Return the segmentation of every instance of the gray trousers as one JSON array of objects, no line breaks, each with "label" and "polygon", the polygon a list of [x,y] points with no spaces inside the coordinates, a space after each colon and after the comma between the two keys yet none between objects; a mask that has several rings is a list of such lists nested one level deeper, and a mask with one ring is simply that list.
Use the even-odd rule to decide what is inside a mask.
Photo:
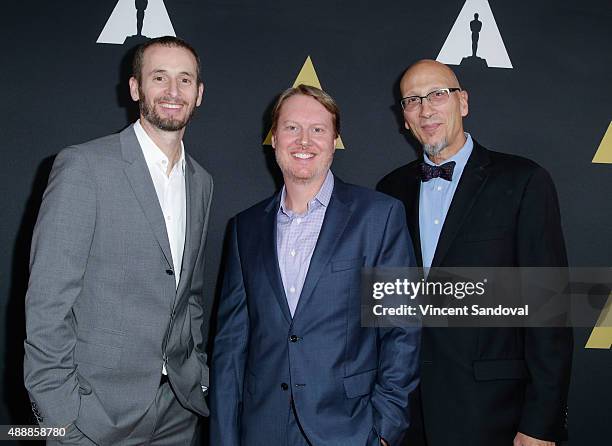
[{"label": "gray trousers", "polygon": [[[197,436],[198,415],[182,407],[178,401],[171,387],[167,382],[159,387],[155,399],[129,437],[116,444],[123,446],[162,446],[195,445]],[[48,441],[47,445],[57,446],[64,445],[97,446],[92,440],[87,437],[74,425],[69,425],[65,437],[60,441]]]}]

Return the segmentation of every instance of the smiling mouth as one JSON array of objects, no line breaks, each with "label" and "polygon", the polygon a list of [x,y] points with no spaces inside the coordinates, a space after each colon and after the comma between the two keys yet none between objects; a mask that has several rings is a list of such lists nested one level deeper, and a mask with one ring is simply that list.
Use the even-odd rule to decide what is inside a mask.
[{"label": "smiling mouth", "polygon": [[442,124],[440,123],[432,123],[430,124],[426,124],[421,126],[421,129],[428,133],[432,133],[436,131]]},{"label": "smiling mouth", "polygon": [[305,152],[296,152],[291,155],[295,158],[302,159],[304,160],[313,158],[315,156],[313,153]]},{"label": "smiling mouth", "polygon": [[179,109],[183,107],[183,104],[165,103],[159,103],[160,107],[168,109]]}]

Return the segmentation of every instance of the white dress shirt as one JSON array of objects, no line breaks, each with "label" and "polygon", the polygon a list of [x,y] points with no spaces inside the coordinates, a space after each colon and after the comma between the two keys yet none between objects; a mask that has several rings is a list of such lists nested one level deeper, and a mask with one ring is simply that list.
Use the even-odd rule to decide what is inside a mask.
[{"label": "white dress shirt", "polygon": [[175,284],[177,288],[180,278],[184,249],[186,226],[186,201],[185,178],[185,154],[183,145],[181,141],[181,155],[179,160],[172,169],[168,176],[166,172],[170,161],[149,136],[138,121],[134,125],[134,130],[142,150],[153,182],[160,206],[164,216],[174,269]]},{"label": "white dress shirt", "polygon": [[[166,173],[170,161],[167,157],[148,135],[138,120],[134,125],[134,131],[143,152],[146,163],[153,182],[160,206],[164,216],[174,269],[175,285],[178,289],[181,272],[185,240],[186,224],[186,200],[185,177],[185,157],[184,146],[181,140],[181,155],[179,160],[173,167],[169,175]],[[165,361],[162,365],[162,373],[167,376]]]}]

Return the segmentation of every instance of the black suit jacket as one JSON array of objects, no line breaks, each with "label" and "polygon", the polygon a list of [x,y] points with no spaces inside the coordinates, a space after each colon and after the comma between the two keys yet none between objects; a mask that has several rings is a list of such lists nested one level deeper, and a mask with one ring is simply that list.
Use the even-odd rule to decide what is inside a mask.
[{"label": "black suit jacket", "polygon": [[[423,424],[416,423],[409,436],[412,445],[444,446],[448,445],[491,446],[510,446],[517,431],[542,439],[558,441],[566,437],[566,406],[572,355],[572,331],[564,328],[425,328],[423,332],[421,396]],[[521,157],[489,151],[474,141],[474,148],[464,170],[444,223],[431,267],[475,267],[568,266],[556,192],[549,174],[537,164]],[[418,171],[419,159],[388,174],[379,184],[379,189],[403,201],[418,263],[422,265],[419,223],[419,202],[420,182]]]}]

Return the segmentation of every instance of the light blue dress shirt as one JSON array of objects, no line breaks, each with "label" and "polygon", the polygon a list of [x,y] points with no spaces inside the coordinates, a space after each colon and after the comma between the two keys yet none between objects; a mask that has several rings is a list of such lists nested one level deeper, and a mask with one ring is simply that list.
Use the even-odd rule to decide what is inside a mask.
[{"label": "light blue dress shirt", "polygon": [[334,176],[329,170],[319,191],[313,199],[308,203],[306,212],[301,215],[285,208],[286,188],[282,188],[280,205],[277,215],[277,253],[281,277],[291,315],[293,316],[297,307],[301,293],[319,235],[334,186]]},{"label": "light blue dress shirt", "polygon": [[[451,182],[440,178],[434,178],[427,182],[421,182],[419,201],[419,222],[421,249],[424,268],[430,268],[433,260],[441,231],[448,211],[463,171],[473,149],[473,142],[470,134],[466,133],[466,144],[454,155],[442,163],[456,161]],[[431,165],[436,165],[424,154],[424,162]]]}]

